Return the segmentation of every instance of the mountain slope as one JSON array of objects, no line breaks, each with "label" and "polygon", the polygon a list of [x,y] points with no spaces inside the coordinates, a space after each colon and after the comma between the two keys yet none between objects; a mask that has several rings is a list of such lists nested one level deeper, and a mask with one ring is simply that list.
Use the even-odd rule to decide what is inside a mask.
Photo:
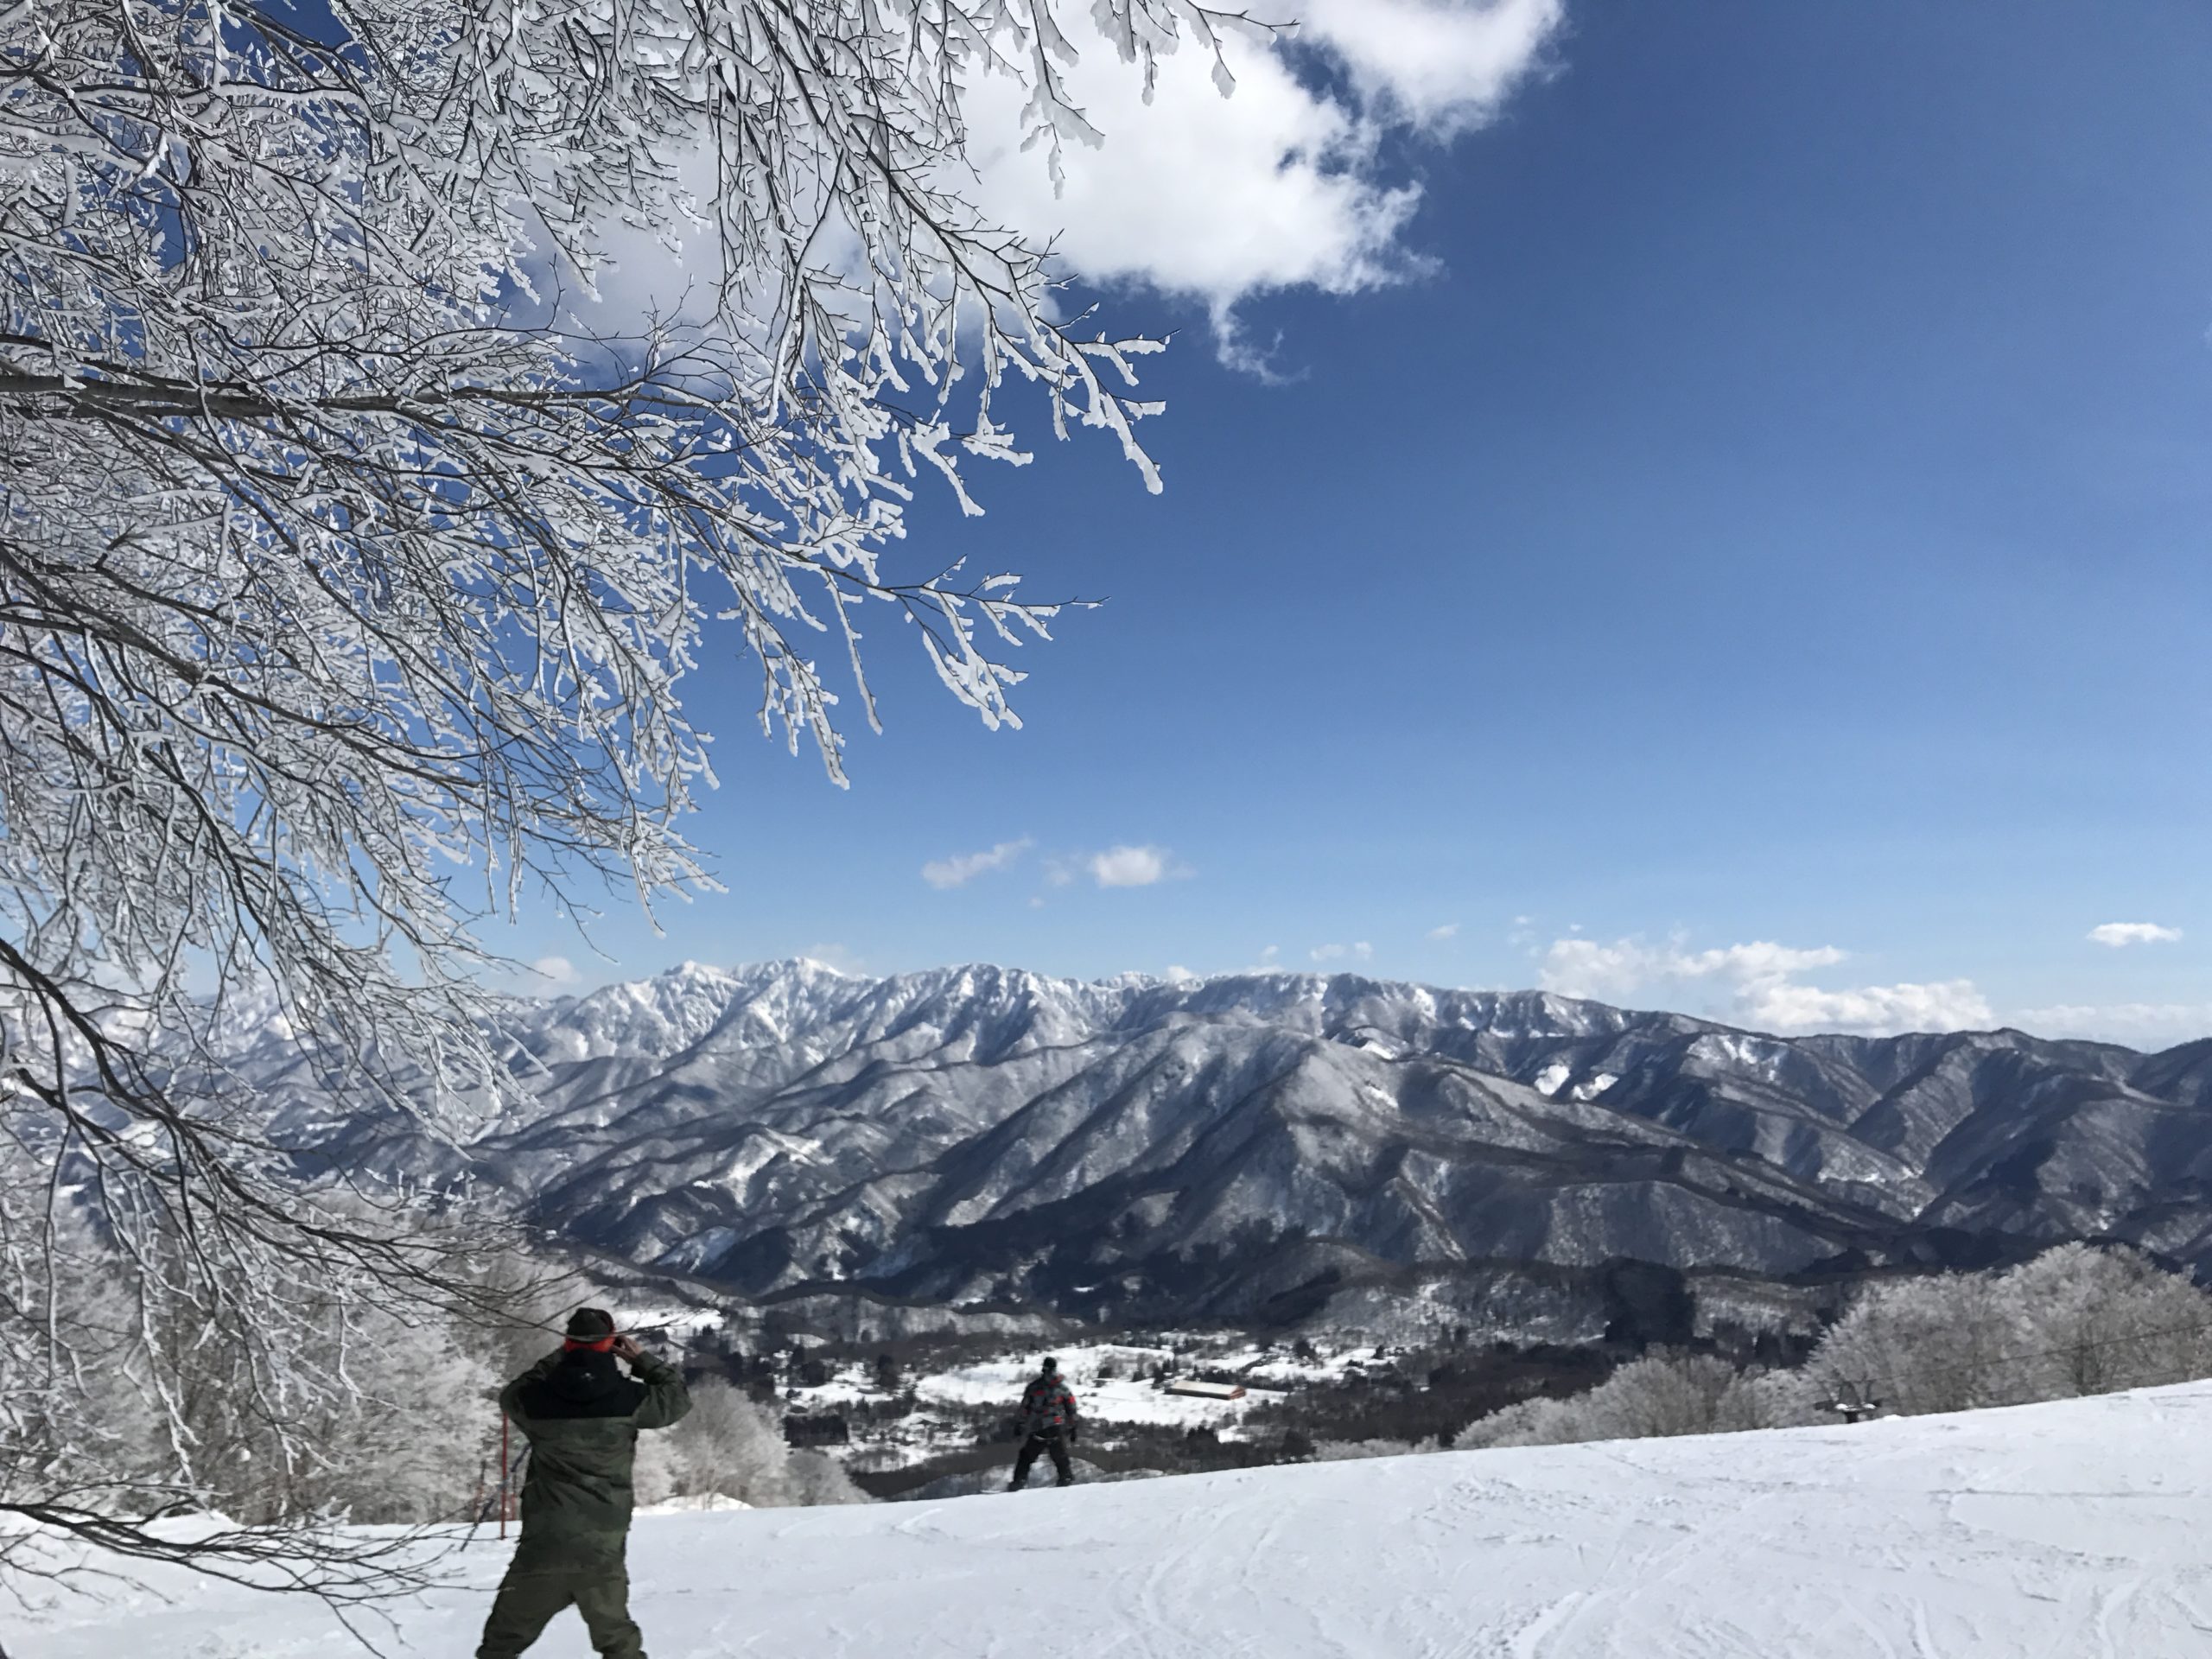
[{"label": "mountain slope", "polygon": [[[657,1659],[720,1659],[734,1653],[968,1659],[978,1655],[1109,1653],[1131,1659],[1230,1654],[1279,1659],[1599,1659],[1630,1653],[1646,1659],[1849,1659],[1918,1654],[1952,1659],[2173,1659],[2202,1651],[2212,1599],[2201,1542],[2212,1482],[2212,1384],[1844,1427],[1336,1463],[897,1506],[640,1516],[630,1550],[635,1611]],[[48,1659],[106,1659],[127,1652],[232,1659],[308,1659],[346,1645],[331,1612],[316,1604],[163,1575],[145,1592],[95,1585],[92,1599],[37,1586],[33,1612],[0,1600],[0,1645]],[[469,1651],[507,1548],[484,1536],[459,1557],[461,1581],[392,1610],[408,1652]],[[532,1652],[583,1659],[582,1625],[564,1614]]]},{"label": "mountain slope", "polygon": [[[871,981],[799,962],[724,971],[689,964],[653,980],[515,1011],[502,1037],[530,1099],[459,1147],[436,1145],[406,1123],[337,1113],[302,1080],[287,1127],[305,1154],[399,1181],[488,1186],[589,1247],[766,1297],[840,1286],[930,1303],[1032,1302],[1087,1319],[1406,1317],[1574,1337],[1627,1318],[1641,1335],[1666,1337],[1776,1282],[1877,1263],[1990,1259],[2074,1236],[2131,1238],[2192,1265],[2212,1260],[2212,1045],[2147,1058],[2110,1046],[1997,1033],[1785,1039],[1541,994],[1447,991],[1340,975],[1082,983],[979,966]],[[1623,1264],[1643,1264],[1672,1279],[1640,1282]]]}]

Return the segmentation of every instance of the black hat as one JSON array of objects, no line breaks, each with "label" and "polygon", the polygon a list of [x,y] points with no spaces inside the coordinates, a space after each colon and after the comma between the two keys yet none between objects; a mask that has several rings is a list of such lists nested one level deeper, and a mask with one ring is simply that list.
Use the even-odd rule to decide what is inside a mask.
[{"label": "black hat", "polygon": [[1041,1372],[1046,1374],[1056,1373],[1058,1368],[1057,1357],[1048,1357],[1042,1360]]},{"label": "black hat", "polygon": [[565,1334],[569,1339],[594,1342],[611,1338],[617,1329],[612,1314],[603,1309],[594,1307],[582,1307],[572,1313],[567,1323]]}]

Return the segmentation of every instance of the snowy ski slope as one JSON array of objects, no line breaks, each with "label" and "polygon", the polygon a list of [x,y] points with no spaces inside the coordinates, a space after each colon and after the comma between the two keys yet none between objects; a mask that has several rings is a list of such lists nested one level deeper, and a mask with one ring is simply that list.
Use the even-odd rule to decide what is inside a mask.
[{"label": "snowy ski slope", "polygon": [[[1343,1463],[921,1504],[641,1517],[632,1548],[637,1605],[654,1659],[2176,1659],[2212,1652],[2212,1383],[2088,1401],[1834,1428]],[[0,1645],[35,1659],[284,1659],[348,1650],[316,1607],[165,1579],[171,1593],[0,1611]],[[395,1654],[469,1654],[503,1551],[488,1542],[461,1558],[467,1584],[398,1613]],[[534,1651],[557,1659],[587,1656],[582,1628],[568,1615]]]}]

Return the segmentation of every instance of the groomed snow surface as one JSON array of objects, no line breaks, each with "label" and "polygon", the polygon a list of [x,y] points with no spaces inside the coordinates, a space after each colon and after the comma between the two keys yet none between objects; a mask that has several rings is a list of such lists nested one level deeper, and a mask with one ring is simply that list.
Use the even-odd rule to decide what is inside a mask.
[{"label": "groomed snow surface", "polygon": [[[2086,1401],[1815,1430],[1433,1455],[865,1508],[641,1516],[632,1546],[636,1608],[654,1659],[1103,1656],[1619,1659],[2176,1659],[2212,1652],[2212,1383]],[[44,1610],[0,1613],[0,1645],[40,1659],[277,1659],[346,1651],[328,1615],[310,1605],[163,1575],[157,1589],[93,1602],[25,1586]],[[465,1584],[399,1611],[386,1651],[444,1657],[470,1654],[505,1552],[486,1541],[459,1557]],[[560,1659],[588,1654],[581,1624],[565,1614],[533,1652]]]}]

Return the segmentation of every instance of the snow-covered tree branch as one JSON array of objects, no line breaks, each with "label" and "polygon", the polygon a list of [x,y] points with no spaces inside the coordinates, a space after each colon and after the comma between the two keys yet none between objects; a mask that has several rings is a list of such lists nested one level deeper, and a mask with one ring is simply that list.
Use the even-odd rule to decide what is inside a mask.
[{"label": "snow-covered tree branch", "polygon": [[[939,556],[907,573],[894,557],[917,486],[942,484],[970,512],[969,462],[1020,461],[1008,392],[1055,433],[1099,429],[1158,486],[1139,439],[1134,359],[1157,347],[1064,315],[1039,250],[987,222],[965,197],[963,96],[986,74],[1020,85],[1027,137],[1050,152],[1099,139],[1060,79],[1076,48],[1056,0],[338,1],[326,8],[177,0],[21,0],[0,6],[0,1116],[7,1167],[0,1190],[0,1395],[70,1344],[67,1260],[125,1296],[100,1338],[162,1405],[171,1475],[158,1500],[202,1491],[200,1428],[161,1367],[181,1341],[237,1344],[239,1386],[286,1448],[346,1376],[321,1358],[330,1311],[468,1300],[451,1232],[418,1229],[404,1195],[319,1196],[345,1179],[289,1157],[280,1120],[233,1063],[247,1043],[290,1039],[322,1087],[443,1122],[504,1085],[479,924],[531,890],[582,913],[608,880],[649,898],[707,880],[681,822],[711,772],[709,738],[683,713],[683,675],[725,637],[759,664],[762,728],[842,773],[827,648],[872,721],[861,627],[871,610],[912,623],[940,679],[988,723],[1012,722],[1013,650],[1045,634],[1054,609]],[[1189,0],[1091,0],[1083,25],[1146,75],[1163,52],[1212,53],[1249,19]],[[588,303],[615,248],[654,237],[685,240],[699,290],[625,323]],[[69,1415],[48,1371],[48,1422],[6,1426],[7,1499],[28,1504],[106,1480],[93,1441],[41,1464],[39,1437]],[[104,1486],[111,1516],[136,1501],[124,1479]]]}]

